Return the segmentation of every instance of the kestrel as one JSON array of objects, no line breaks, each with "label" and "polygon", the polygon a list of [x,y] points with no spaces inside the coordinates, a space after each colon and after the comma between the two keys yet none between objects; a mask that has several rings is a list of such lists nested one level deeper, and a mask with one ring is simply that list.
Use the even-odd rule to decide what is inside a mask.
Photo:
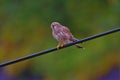
[{"label": "kestrel", "polygon": [[[59,48],[64,46],[66,44],[77,41],[78,39],[75,38],[72,34],[70,30],[66,27],[57,22],[52,22],[51,26],[52,30],[53,37],[59,42],[57,46],[57,49],[59,49]],[[77,44],[74,45],[78,47],[79,48],[83,48]]]}]

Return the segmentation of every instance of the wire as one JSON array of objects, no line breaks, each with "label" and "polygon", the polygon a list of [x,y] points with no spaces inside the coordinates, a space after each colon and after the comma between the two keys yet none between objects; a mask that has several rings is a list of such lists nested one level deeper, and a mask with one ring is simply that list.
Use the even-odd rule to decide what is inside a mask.
[{"label": "wire", "polygon": [[[19,58],[17,58],[17,59],[6,62],[0,64],[0,67],[4,67],[12,64],[26,60],[31,58],[39,56],[45,54],[58,50],[57,48],[52,48],[47,50],[46,50],[32,54]],[[117,28],[110,30],[102,33],[91,36],[83,39],[79,40],[78,41],[67,44],[62,47],[58,48],[60,49],[74,45],[78,43],[86,42],[87,41],[100,37],[110,34],[116,32],[120,31],[120,28]]]}]

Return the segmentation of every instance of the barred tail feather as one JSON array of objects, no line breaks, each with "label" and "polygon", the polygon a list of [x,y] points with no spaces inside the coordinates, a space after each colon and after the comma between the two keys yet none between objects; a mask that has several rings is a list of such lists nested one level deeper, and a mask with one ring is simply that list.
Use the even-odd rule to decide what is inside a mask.
[{"label": "barred tail feather", "polygon": [[[74,45],[78,48],[84,48],[82,47],[78,44],[76,44]],[[73,42],[79,41],[78,40],[78,39],[74,38]]]},{"label": "barred tail feather", "polygon": [[74,45],[78,48],[84,48],[80,46],[81,45],[76,44]]}]

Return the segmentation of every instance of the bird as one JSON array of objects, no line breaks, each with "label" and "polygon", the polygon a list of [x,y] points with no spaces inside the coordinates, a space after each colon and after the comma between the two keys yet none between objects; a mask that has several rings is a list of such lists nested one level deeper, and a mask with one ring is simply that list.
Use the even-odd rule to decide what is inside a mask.
[{"label": "bird", "polygon": [[[75,38],[69,29],[70,28],[68,28],[65,26],[64,26],[58,22],[52,22],[51,24],[52,34],[55,39],[59,42],[57,46],[57,49],[59,49],[59,48],[64,46],[64,45],[69,43],[78,41],[79,40]],[[76,47],[81,48],[82,48],[80,45],[76,44],[75,45]]]}]

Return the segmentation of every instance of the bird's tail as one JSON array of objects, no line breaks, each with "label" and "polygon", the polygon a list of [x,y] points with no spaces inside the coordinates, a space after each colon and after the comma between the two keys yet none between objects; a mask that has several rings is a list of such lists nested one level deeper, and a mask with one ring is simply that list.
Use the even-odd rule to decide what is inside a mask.
[{"label": "bird's tail", "polygon": [[75,44],[76,47],[79,48],[84,48],[79,45],[79,44]]},{"label": "bird's tail", "polygon": [[[78,44],[76,44],[74,45],[78,48],[84,48],[82,47]],[[74,38],[73,42],[79,41],[78,40],[78,39]]]}]

